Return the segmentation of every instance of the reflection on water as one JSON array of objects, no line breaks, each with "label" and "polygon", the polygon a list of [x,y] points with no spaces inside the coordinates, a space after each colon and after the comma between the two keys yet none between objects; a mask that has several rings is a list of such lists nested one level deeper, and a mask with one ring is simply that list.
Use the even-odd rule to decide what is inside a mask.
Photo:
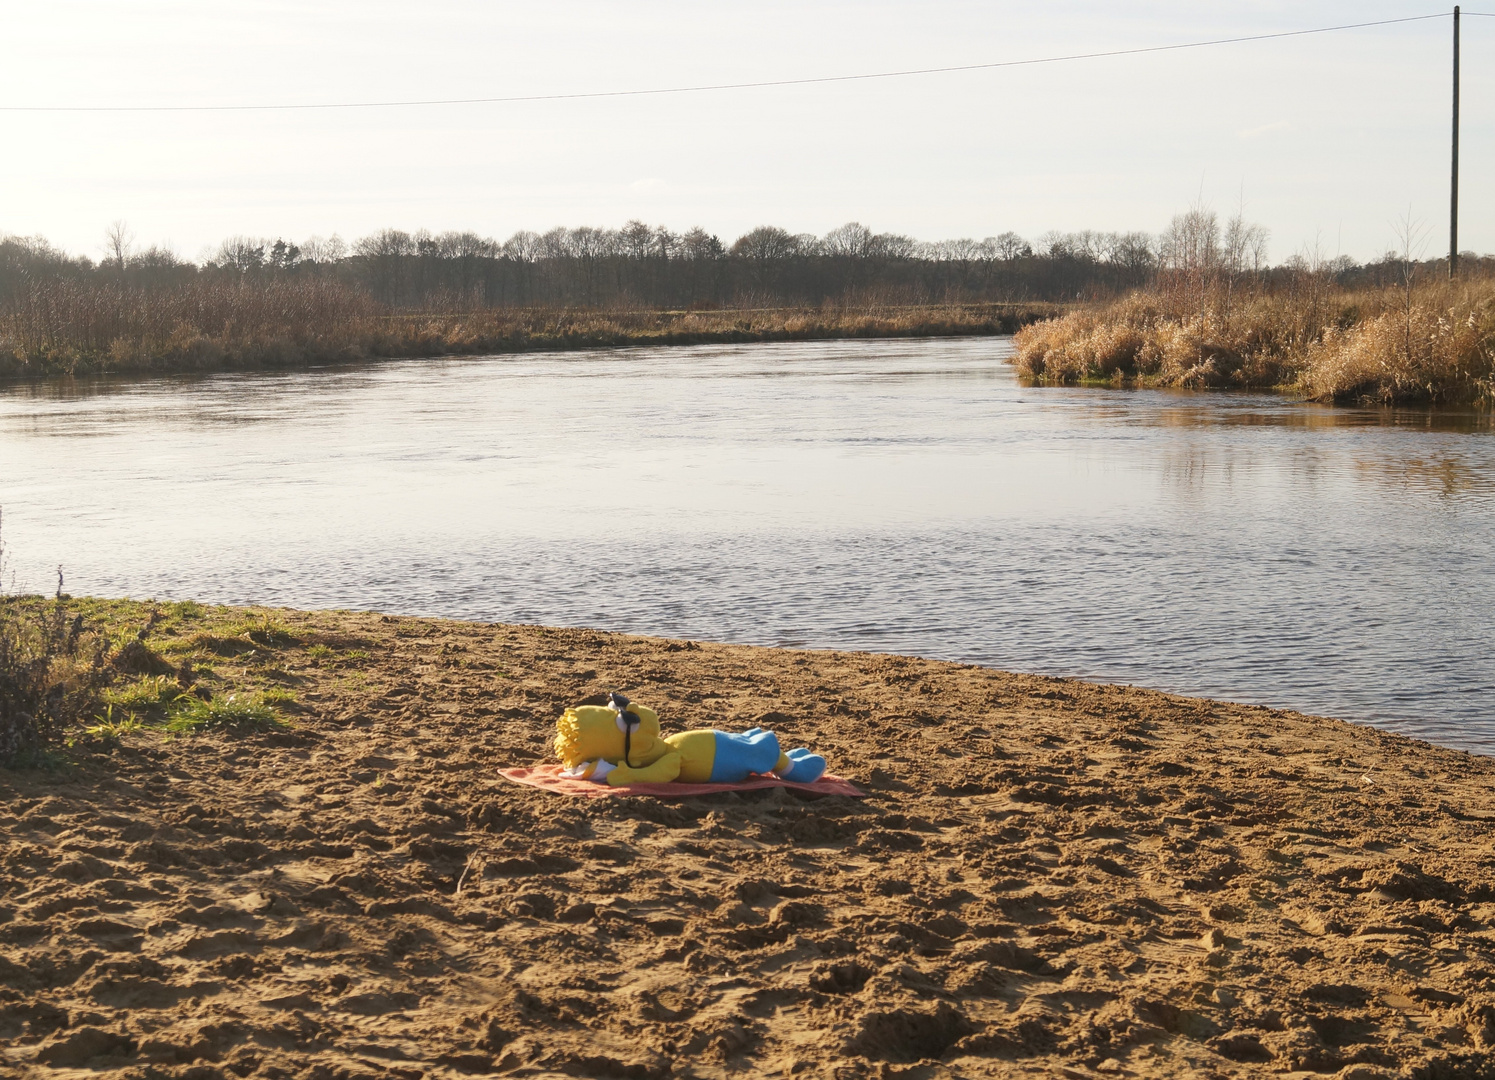
[{"label": "reflection on water", "polygon": [[0,391],[0,504],[17,569],[37,589],[61,561],[73,592],[353,608],[574,625],[748,642],[899,651],[1140,684],[1362,719],[1471,749],[1495,752],[1495,664],[1488,646],[1494,608],[1495,439],[1488,415],[1322,408],[1269,396],[1040,389],[1020,386],[1003,363],[1005,341],[785,344],[391,363],[338,370],[28,386]]}]

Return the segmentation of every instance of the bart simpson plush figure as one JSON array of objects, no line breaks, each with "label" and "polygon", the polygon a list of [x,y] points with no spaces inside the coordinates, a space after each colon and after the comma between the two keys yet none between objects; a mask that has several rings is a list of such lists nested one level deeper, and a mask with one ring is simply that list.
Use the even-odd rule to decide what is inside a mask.
[{"label": "bart simpson plush figure", "polygon": [[740,782],[752,773],[772,773],[786,780],[809,783],[819,779],[826,769],[825,759],[802,748],[782,753],[775,733],[756,728],[741,734],[710,730],[688,731],[661,738],[657,713],[618,694],[610,694],[608,705],[569,708],[558,721],[554,748],[568,775],[620,787],[634,783],[683,782]]}]

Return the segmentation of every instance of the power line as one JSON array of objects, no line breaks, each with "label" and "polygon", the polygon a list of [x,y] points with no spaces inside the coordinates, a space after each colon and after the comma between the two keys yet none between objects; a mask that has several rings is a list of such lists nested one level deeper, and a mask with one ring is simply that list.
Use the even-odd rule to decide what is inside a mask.
[{"label": "power line", "polygon": [[125,106],[0,106],[0,112],[94,113],[239,112],[393,108],[558,101],[655,96],[890,79],[937,74],[1031,66],[1174,51],[1296,37],[1446,18],[1446,13],[1425,15],[1281,32],[1164,45],[1019,60],[846,75],[643,89],[469,98],[275,104]]}]

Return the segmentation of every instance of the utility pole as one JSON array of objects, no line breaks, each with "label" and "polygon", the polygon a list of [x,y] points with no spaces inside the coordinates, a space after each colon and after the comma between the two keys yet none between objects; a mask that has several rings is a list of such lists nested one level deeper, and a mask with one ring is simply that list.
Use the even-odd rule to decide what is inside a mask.
[{"label": "utility pole", "polygon": [[1459,145],[1460,113],[1460,7],[1456,5],[1453,11],[1452,118],[1451,198],[1450,207],[1450,242],[1449,275],[1451,281],[1457,274],[1458,252]]}]

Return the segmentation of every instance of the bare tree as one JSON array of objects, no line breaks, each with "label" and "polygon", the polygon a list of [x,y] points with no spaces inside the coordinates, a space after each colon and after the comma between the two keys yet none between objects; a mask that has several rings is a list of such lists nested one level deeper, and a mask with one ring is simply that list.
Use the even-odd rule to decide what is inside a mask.
[{"label": "bare tree", "polygon": [[916,241],[911,237],[900,234],[885,233],[875,235],[864,252],[864,256],[879,256],[890,259],[907,259],[913,257],[916,247]]},{"label": "bare tree", "polygon": [[1417,271],[1427,241],[1425,228],[1420,220],[1413,218],[1410,206],[1400,220],[1394,223],[1394,231],[1397,241],[1397,257],[1400,265],[1403,299],[1404,337],[1404,357],[1410,370],[1412,359],[1412,316],[1414,305],[1414,289]]},{"label": "bare tree", "polygon": [[299,245],[303,261],[318,264],[328,264],[335,263],[346,257],[348,249],[346,243],[336,233],[328,239],[316,236],[309,237]]},{"label": "bare tree", "polygon": [[1217,214],[1203,203],[1197,203],[1184,212],[1175,216],[1159,239],[1159,263],[1162,271],[1161,280],[1165,292],[1170,293],[1186,308],[1202,313],[1211,290],[1222,268],[1220,229]]},{"label": "bare tree", "polygon": [[242,236],[234,236],[223,241],[213,259],[218,266],[245,273],[263,266],[265,261],[266,245],[263,240]]},{"label": "bare tree", "polygon": [[1138,273],[1150,270],[1156,266],[1157,252],[1154,237],[1144,232],[1129,232],[1113,235],[1113,240],[1108,253],[1108,261],[1131,272]]},{"label": "bare tree", "polygon": [[798,253],[799,245],[797,238],[783,229],[775,226],[760,226],[741,236],[732,244],[731,254],[760,263],[785,258]]},{"label": "bare tree", "polygon": [[626,223],[618,233],[623,252],[628,257],[642,261],[649,255],[653,239],[653,230],[641,221],[634,219]]},{"label": "bare tree", "polygon": [[681,245],[681,237],[664,226],[659,226],[654,229],[651,241],[651,249],[653,254],[662,259],[668,259],[676,257]]},{"label": "bare tree", "polygon": [[1160,258],[1165,268],[1193,275],[1202,275],[1218,269],[1220,264],[1220,232],[1218,218],[1213,210],[1201,204],[1196,204],[1184,213],[1176,215],[1160,238]]},{"label": "bare tree", "polygon": [[996,253],[996,257],[1004,261],[1011,261],[1021,258],[1033,257],[1033,247],[1025,239],[1013,232],[1007,231],[994,238],[989,238],[982,244],[989,244]]},{"label": "bare tree", "polygon": [[122,276],[133,251],[134,235],[123,220],[116,220],[109,225],[105,232],[104,247],[106,264],[113,265]]},{"label": "bare tree", "polygon": [[533,263],[539,257],[541,248],[541,236],[531,231],[520,230],[515,233],[502,246],[503,256],[511,260],[522,263]]},{"label": "bare tree", "polygon": [[418,250],[416,240],[408,233],[397,229],[387,228],[357,241],[353,246],[353,250],[356,255],[371,258],[412,255]]},{"label": "bare tree", "polygon": [[1261,225],[1246,223],[1241,209],[1227,221],[1223,238],[1223,261],[1227,269],[1234,274],[1259,272],[1264,266],[1269,235],[1268,230]]},{"label": "bare tree", "polygon": [[541,260],[559,260],[574,254],[571,241],[571,231],[559,225],[540,236],[537,248],[537,258]]},{"label": "bare tree", "polygon": [[469,260],[476,258],[496,258],[501,248],[494,240],[482,237],[470,231],[449,231],[435,238],[436,255],[441,258]]},{"label": "bare tree", "polygon": [[703,228],[696,226],[687,231],[680,239],[680,248],[685,258],[694,260],[717,259],[725,256],[726,250],[719,238],[706,232]]},{"label": "bare tree", "polygon": [[874,239],[874,235],[871,230],[857,222],[849,222],[827,233],[821,242],[822,247],[826,255],[854,258],[864,257],[870,252]]}]

